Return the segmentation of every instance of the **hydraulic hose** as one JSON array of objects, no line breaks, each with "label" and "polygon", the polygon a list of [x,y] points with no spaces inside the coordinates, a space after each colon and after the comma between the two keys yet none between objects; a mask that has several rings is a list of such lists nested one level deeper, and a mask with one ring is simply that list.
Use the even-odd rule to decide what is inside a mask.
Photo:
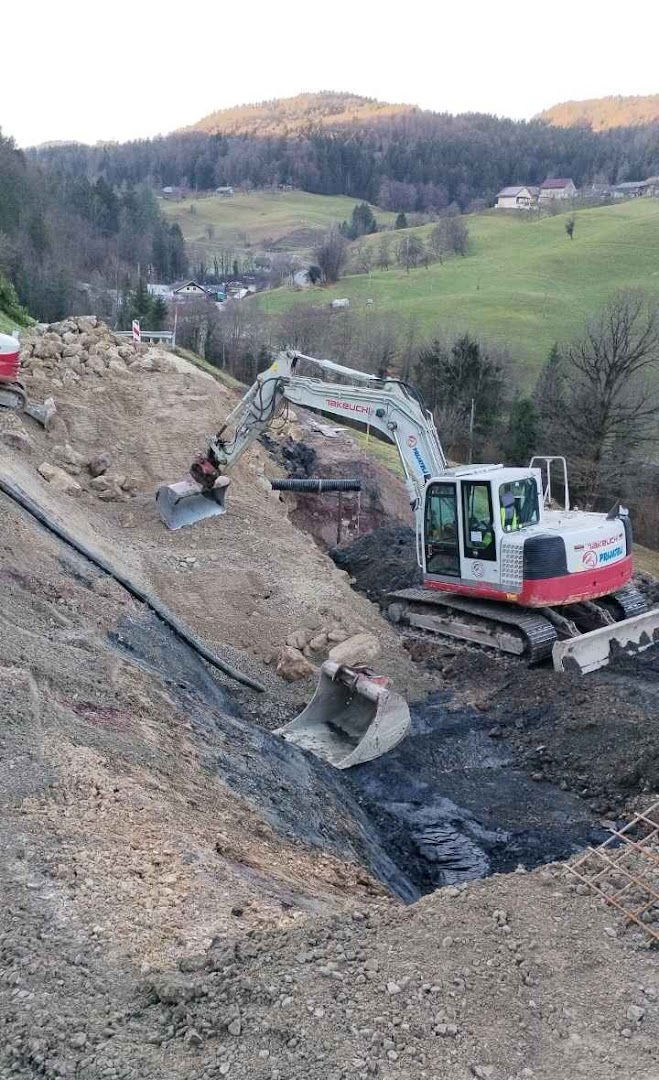
[{"label": "hydraulic hose", "polygon": [[279,491],[305,492],[309,493],[361,491],[362,485],[359,479],[304,478],[301,479],[291,478],[271,480],[272,490]]},{"label": "hydraulic hose", "polygon": [[259,692],[265,692],[265,686],[239,671],[206,648],[200,638],[194,634],[152,594],[115,569],[100,553],[81,541],[60,524],[19,486],[5,476],[0,475],[0,490],[25,510],[51,533],[67,544],[120,584],[128,593],[151,609],[176,635],[212,666],[219,670],[232,679]]}]

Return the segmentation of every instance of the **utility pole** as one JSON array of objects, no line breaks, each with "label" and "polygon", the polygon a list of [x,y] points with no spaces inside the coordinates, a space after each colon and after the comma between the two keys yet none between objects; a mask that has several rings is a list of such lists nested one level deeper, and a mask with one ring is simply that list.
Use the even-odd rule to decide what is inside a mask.
[{"label": "utility pole", "polygon": [[475,405],[475,400],[472,396],[471,403],[469,431],[468,464],[471,464],[473,460],[473,443],[474,427]]}]

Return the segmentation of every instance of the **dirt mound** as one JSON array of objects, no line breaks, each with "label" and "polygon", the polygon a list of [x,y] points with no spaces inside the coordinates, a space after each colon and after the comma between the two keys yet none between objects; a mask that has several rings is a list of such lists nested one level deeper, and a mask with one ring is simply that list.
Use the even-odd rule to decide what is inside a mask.
[{"label": "dirt mound", "polygon": [[416,559],[416,543],[414,530],[406,526],[385,526],[359,538],[345,548],[331,548],[330,555],[336,564],[350,575],[355,588],[374,601],[380,601],[391,591],[421,585],[421,572]]}]

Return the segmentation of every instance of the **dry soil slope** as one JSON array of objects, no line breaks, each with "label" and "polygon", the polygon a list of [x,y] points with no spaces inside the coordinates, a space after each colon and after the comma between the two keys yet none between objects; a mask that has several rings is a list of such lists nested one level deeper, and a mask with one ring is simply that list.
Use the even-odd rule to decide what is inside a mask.
[{"label": "dry soil slope", "polygon": [[[5,455],[3,467],[21,475],[21,482],[82,536],[92,540],[108,557],[119,561],[153,590],[201,635],[209,647],[241,651],[247,665],[270,664],[289,635],[300,629],[318,632],[325,629],[344,637],[361,630],[375,629],[383,647],[383,665],[397,675],[412,674],[396,636],[373,606],[353,592],[347,579],[290,520],[286,508],[265,477],[266,469],[274,476],[278,470],[264,450],[254,445],[232,472],[228,513],[175,533],[167,532],[158,518],[153,497],[158,484],[184,478],[190,463],[235,403],[237,395],[182,360],[177,371],[170,358],[156,351],[125,363],[104,329],[89,325],[85,332],[62,330],[93,351],[91,365],[81,356],[61,357],[62,335],[24,335],[24,363],[28,389],[36,399],[55,394],[59,416],[48,434],[30,423],[27,441],[18,435],[12,440],[18,447]],[[125,481],[132,494],[97,489],[82,463],[107,450],[113,462],[107,475]],[[68,469],[82,489],[76,497],[61,494],[39,476],[35,468],[45,460]],[[33,347],[52,356],[29,355]]]}]

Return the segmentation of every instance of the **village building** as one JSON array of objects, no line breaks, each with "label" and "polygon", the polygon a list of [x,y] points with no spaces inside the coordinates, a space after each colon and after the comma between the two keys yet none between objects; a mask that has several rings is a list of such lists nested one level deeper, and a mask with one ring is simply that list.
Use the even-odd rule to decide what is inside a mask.
[{"label": "village building", "polygon": [[539,197],[540,203],[554,200],[562,200],[575,198],[577,194],[577,188],[571,178],[548,178],[540,186]]},{"label": "village building", "polygon": [[495,208],[500,209],[528,209],[537,204],[539,191],[538,187],[528,186],[510,186],[502,189],[498,194]]}]

